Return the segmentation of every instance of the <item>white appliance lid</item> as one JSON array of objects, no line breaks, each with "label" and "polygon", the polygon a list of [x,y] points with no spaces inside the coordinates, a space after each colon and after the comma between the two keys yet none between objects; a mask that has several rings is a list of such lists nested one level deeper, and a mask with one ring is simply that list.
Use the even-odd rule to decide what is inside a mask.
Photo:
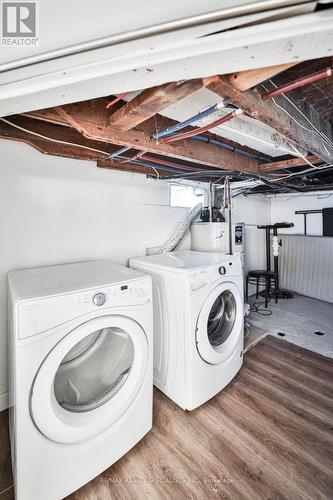
[{"label": "white appliance lid", "polygon": [[28,299],[84,290],[106,286],[118,283],[123,283],[145,277],[145,275],[121,265],[105,260],[99,260],[97,261],[91,261],[60,265],[11,271],[8,276],[9,284],[12,294],[17,299]]},{"label": "white appliance lid", "polygon": [[130,260],[130,265],[141,264],[146,266],[170,268],[181,270],[188,270],[206,267],[213,265],[221,265],[226,262],[231,262],[239,258],[239,256],[210,252],[184,251],[176,251],[174,252],[169,252],[162,254],[158,254],[134,258]]}]

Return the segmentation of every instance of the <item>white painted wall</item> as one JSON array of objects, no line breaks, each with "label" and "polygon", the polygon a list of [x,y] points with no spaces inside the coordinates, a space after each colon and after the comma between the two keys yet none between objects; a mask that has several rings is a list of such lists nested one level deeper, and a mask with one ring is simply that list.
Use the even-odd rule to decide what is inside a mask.
[{"label": "white painted wall", "polygon": [[[290,222],[294,223],[294,228],[286,229],[281,230],[281,233],[290,234],[304,234],[304,220],[303,215],[295,215],[295,211],[302,210],[307,210],[320,209],[328,207],[333,207],[333,191],[328,192],[307,193],[303,195],[297,194],[278,195],[271,199],[271,213],[272,223],[283,222]],[[320,214],[307,215],[307,234],[322,236],[322,215]]]},{"label": "white painted wall", "polygon": [[187,209],[169,206],[169,184],[146,179],[144,175],[135,175],[98,169],[93,163],[43,155],[26,145],[2,140],[0,144],[1,169],[0,176],[0,220],[1,234],[0,257],[0,412],[6,404],[7,378],[7,335],[6,320],[7,272],[13,269],[104,258],[123,264],[131,257],[145,254],[146,247],[158,246],[165,241]]},{"label": "white painted wall", "polygon": [[[99,169],[92,163],[42,155],[27,145],[1,140],[0,145],[1,164],[0,179],[0,222],[2,234],[0,249],[0,411],[6,404],[7,378],[7,337],[6,318],[7,272],[12,269],[48,265],[92,259],[106,258],[125,265],[130,257],[145,254],[148,247],[158,247],[165,241],[187,209],[169,206],[169,184],[146,179],[144,175],[135,175]],[[333,197],[321,196],[282,196],[271,199],[260,196],[243,197],[239,196],[233,199],[233,221],[245,223],[245,233],[246,269],[265,268],[265,231],[257,229],[257,225],[284,220],[293,221],[293,213],[296,209],[332,206]],[[189,237],[181,247],[190,248]],[[311,231],[319,231],[314,222]],[[296,232],[301,232],[301,226],[296,226]],[[297,224],[302,220],[294,219]]]}]

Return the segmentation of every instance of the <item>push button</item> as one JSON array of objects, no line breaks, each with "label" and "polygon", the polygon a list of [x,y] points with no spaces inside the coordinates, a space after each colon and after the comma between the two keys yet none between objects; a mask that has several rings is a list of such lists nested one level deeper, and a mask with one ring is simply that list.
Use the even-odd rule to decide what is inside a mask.
[{"label": "push button", "polygon": [[106,297],[104,293],[98,293],[93,297],[93,301],[95,305],[100,306],[104,304],[106,300]]},{"label": "push button", "polygon": [[221,275],[225,275],[226,273],[226,268],[224,266],[220,266],[222,267],[219,267],[219,272]]}]

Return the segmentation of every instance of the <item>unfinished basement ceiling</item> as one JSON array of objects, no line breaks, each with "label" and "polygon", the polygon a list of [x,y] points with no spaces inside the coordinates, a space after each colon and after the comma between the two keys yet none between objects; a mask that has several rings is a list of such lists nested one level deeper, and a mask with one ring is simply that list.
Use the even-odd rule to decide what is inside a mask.
[{"label": "unfinished basement ceiling", "polygon": [[[75,79],[63,89],[60,100],[58,92],[69,76],[64,71],[56,77],[47,69],[69,60],[62,56],[44,62],[27,59],[25,69],[26,81],[17,80],[23,62],[16,61],[15,69],[2,69],[6,81],[0,88],[0,104],[4,110],[0,124],[0,137],[25,142],[43,153],[95,161],[98,167],[140,173],[166,180],[178,179],[222,183],[226,175],[234,182],[245,181],[249,183],[245,189],[247,193],[286,192],[333,188],[333,143],[330,119],[332,108],[332,59],[324,56],[333,51],[333,24],[326,21],[333,18],[333,8],[326,4],[325,9],[317,2],[282,2],[266,2],[253,2],[258,11],[227,14],[226,9],[214,23],[224,23],[222,32],[210,33],[220,49],[225,46],[214,37],[229,36],[231,60],[244,65],[246,59],[248,69],[240,70],[235,63],[233,73],[207,73],[211,67],[203,58],[196,68],[198,75],[189,70],[194,59],[188,50],[186,59],[191,65],[185,67],[186,78],[170,81],[170,75],[177,75],[184,52],[174,57],[168,79],[159,85],[142,86],[140,91],[129,92],[129,85],[137,85],[140,80],[137,69],[132,69],[132,76],[115,92],[110,92],[94,97],[105,85],[106,74],[100,74],[96,82],[102,82],[101,86],[91,86],[89,65],[85,66],[85,93],[79,92],[72,101],[68,101],[78,83]],[[279,86],[322,69],[328,68],[323,78],[291,92],[286,91],[277,97],[266,99],[265,94]],[[166,72],[151,64],[146,70],[146,82],[166,77]],[[201,48],[206,44],[207,24],[192,24]],[[223,67],[227,60],[217,51],[205,54],[207,59],[215,54],[215,69]],[[274,45],[274,53],[279,55],[273,66],[267,64],[267,52],[271,41]],[[254,45],[242,45],[247,57],[238,55],[239,44],[244,42],[243,34]],[[184,33],[177,30],[170,56]],[[122,57],[118,54],[118,67],[128,63],[124,51]],[[83,61],[80,53],[72,56],[80,68]],[[123,52],[127,46],[123,42],[118,48]],[[36,81],[41,84],[37,93],[34,87]],[[52,84],[45,94],[45,82]],[[82,99],[88,90],[90,99]],[[288,25],[293,34],[287,37]],[[303,59],[318,58],[300,62],[300,53]],[[45,72],[42,76],[38,74],[42,67]],[[43,102],[50,104],[40,110]],[[209,24],[212,29],[212,15]]]},{"label": "unfinished basement ceiling", "polygon": [[[214,128],[209,131],[212,133],[253,149],[261,152],[269,156],[275,157],[287,154],[293,154],[294,152],[283,136],[267,125],[249,117],[245,116],[237,116],[231,121]],[[221,101],[214,93],[205,88],[201,88],[173,105],[160,112],[161,115],[177,121],[183,121],[195,115],[207,107],[212,106]],[[226,109],[221,109],[206,117],[196,122],[196,126],[203,126],[216,120],[223,116],[227,115],[230,110]],[[125,98],[127,102],[131,100],[142,91],[127,94]]]},{"label": "unfinished basement ceiling", "polygon": [[[80,0],[71,0],[70,5],[64,0],[59,0],[56,5],[49,2],[41,9],[40,36],[39,46],[31,48],[13,47],[0,54],[0,116],[9,115],[151,87],[175,80],[198,78],[328,56],[332,53],[332,8],[322,11],[320,2],[305,0],[266,0],[260,1],[242,0],[221,2],[212,0],[201,3],[186,0],[177,4],[154,2],[150,0],[123,0],[121,11],[115,16],[104,16],[110,6],[108,0],[99,0],[98,9],[93,6],[93,15],[89,8],[82,9]],[[59,15],[63,8],[66,12],[66,19]],[[100,27],[97,34],[95,26]]]},{"label": "unfinished basement ceiling", "polygon": [[[328,120],[333,125],[333,79],[324,79],[317,82],[294,91],[290,92],[288,96],[300,105],[305,101],[316,111],[317,111],[324,120]],[[316,60],[306,61],[297,65],[278,75],[271,80],[279,86],[307,75],[322,70],[327,67],[332,66],[332,58],[321,58]]]}]

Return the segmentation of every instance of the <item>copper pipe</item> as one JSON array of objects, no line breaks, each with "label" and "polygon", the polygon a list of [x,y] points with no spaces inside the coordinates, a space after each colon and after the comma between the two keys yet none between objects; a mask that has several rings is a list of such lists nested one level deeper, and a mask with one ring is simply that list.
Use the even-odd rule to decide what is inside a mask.
[{"label": "copper pipe", "polygon": [[128,158],[125,160],[121,160],[120,163],[127,163],[133,160],[137,159],[141,157],[145,154],[145,151],[141,151],[139,152],[132,157]]},{"label": "copper pipe", "polygon": [[106,109],[109,109],[115,104],[119,101],[123,99],[126,96],[128,92],[124,92],[120,94],[114,99],[106,105]]},{"label": "copper pipe", "polygon": [[202,127],[193,129],[187,132],[181,133],[174,136],[168,137],[159,141],[162,143],[167,143],[177,141],[183,139],[192,137],[199,134],[207,131],[230,120],[236,116],[244,112],[238,108],[230,113],[211,123]]},{"label": "copper pipe", "polygon": [[330,67],[325,68],[325,69],[298,79],[294,81],[281,86],[273,90],[262,95],[261,97],[264,101],[272,97],[280,95],[289,92],[293,90],[329,77],[332,76],[332,68]]}]

